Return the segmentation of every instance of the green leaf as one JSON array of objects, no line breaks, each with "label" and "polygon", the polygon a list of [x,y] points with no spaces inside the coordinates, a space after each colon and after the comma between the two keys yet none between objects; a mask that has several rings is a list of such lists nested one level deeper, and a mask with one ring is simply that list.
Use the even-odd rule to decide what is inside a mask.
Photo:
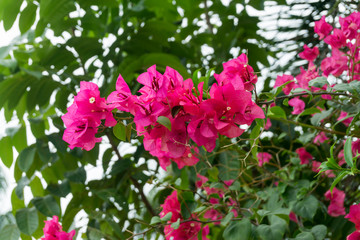
[{"label": "green leaf", "polygon": [[42,196],[44,195],[44,191],[43,186],[39,177],[35,176],[35,178],[31,181],[29,185],[31,189],[33,196]]},{"label": "green leaf", "polygon": [[316,88],[321,88],[326,84],[328,85],[329,84],[326,77],[318,77],[314,79],[309,81],[309,86],[318,87]]},{"label": "green leaf", "polygon": [[226,228],[223,233],[223,239],[230,240],[246,240],[250,239],[251,229],[251,224],[249,219],[247,218],[245,218],[240,221],[232,221]]},{"label": "green leaf", "polygon": [[182,219],[178,218],[177,221],[171,224],[171,228],[176,229],[178,229],[180,225],[180,220]]},{"label": "green leaf", "polygon": [[314,240],[314,239],[313,235],[309,232],[303,232],[298,234],[297,233],[295,240]]},{"label": "green leaf", "polygon": [[165,215],[166,216],[161,217],[161,221],[165,222],[170,221],[172,216],[172,212],[170,212]]},{"label": "green leaf", "polygon": [[232,180],[237,178],[239,174],[240,168],[240,163],[239,154],[235,151],[224,151],[220,153],[219,157],[220,161],[219,172],[219,178],[226,181],[227,180]]},{"label": "green leaf", "polygon": [[22,200],[23,200],[23,191],[24,187],[28,185],[30,182],[30,180],[25,176],[23,176],[18,182],[16,187],[15,188],[15,192],[18,198]]},{"label": "green leaf", "polygon": [[47,217],[51,217],[55,215],[58,216],[60,216],[60,208],[54,197],[50,195],[48,195],[44,197],[39,197],[33,198],[31,202],[33,203],[37,210]]},{"label": "green leaf", "polygon": [[164,126],[170,131],[171,131],[171,121],[169,120],[170,119],[164,116],[159,116],[157,120],[158,123]]},{"label": "green leaf", "polygon": [[150,225],[154,225],[161,222],[161,221],[160,217],[156,216],[154,216],[151,218]]},{"label": "green leaf", "polygon": [[221,226],[226,226],[231,220],[234,216],[234,213],[233,212],[229,212],[221,221]]},{"label": "green leaf", "polygon": [[68,178],[71,182],[80,183],[85,183],[86,179],[86,172],[84,168],[85,167],[81,167],[77,169],[76,170],[67,172],[64,174],[66,178]]},{"label": "green leaf", "polygon": [[38,215],[36,210],[33,206],[32,208],[24,208],[17,211],[15,216],[16,218],[16,222],[18,227],[21,232],[28,235],[32,235],[36,230],[37,229],[39,224],[38,219]]},{"label": "green leaf", "polygon": [[324,240],[326,236],[327,232],[327,227],[324,225],[318,225],[314,226],[311,230],[311,233],[314,235],[315,239],[316,240]]},{"label": "green leaf", "polygon": [[311,121],[310,119],[312,125],[317,126],[320,122],[322,120],[329,116],[330,116],[331,113],[333,113],[333,109],[328,109],[330,110],[324,110],[320,113],[316,113],[311,119]]},{"label": "green leaf", "polygon": [[22,150],[17,159],[17,163],[21,171],[26,172],[29,170],[32,165],[34,161],[35,151],[36,153],[36,148],[32,145]]},{"label": "green leaf", "polygon": [[334,180],[330,188],[331,193],[333,189],[337,184],[339,182],[349,174],[350,174],[350,171],[346,170],[342,171],[339,174]]},{"label": "green leaf", "polygon": [[314,219],[313,218],[319,205],[318,201],[313,195],[309,195],[304,199],[295,203],[293,210],[296,214],[304,218],[310,219]]},{"label": "green leaf", "polygon": [[352,144],[351,145],[352,140],[350,136],[346,141],[344,147],[344,157],[347,164],[352,168],[353,166],[353,162],[352,157],[353,159],[351,146]]},{"label": "green leaf", "polygon": [[69,181],[66,179],[65,179],[59,184],[49,184],[46,189],[48,191],[52,194],[57,196],[60,197],[66,197],[71,191],[71,189]]},{"label": "green leaf", "polygon": [[277,116],[275,117],[286,119],[286,114],[284,110],[280,107],[279,106],[275,106],[275,107],[270,108],[268,114],[270,116]]},{"label": "green leaf", "polygon": [[27,2],[28,5],[26,7],[21,13],[19,21],[19,27],[20,31],[22,34],[29,30],[34,23],[35,21],[37,7],[34,3],[30,2]]},{"label": "green leaf", "polygon": [[8,31],[13,25],[19,13],[21,5],[23,1],[24,0],[4,0],[2,1],[6,1],[4,10],[3,15],[3,25],[5,30]]},{"label": "green leaf", "polygon": [[5,137],[0,140],[1,151],[0,152],[0,157],[3,163],[6,167],[10,168],[13,162],[13,155],[12,142],[10,138],[11,137]]},{"label": "green leaf", "polygon": [[116,124],[113,128],[113,132],[116,137],[120,140],[122,141],[126,141],[126,127],[123,123],[120,123]]},{"label": "green leaf", "polygon": [[30,123],[31,130],[35,138],[40,138],[44,136],[45,134],[45,123],[43,119],[37,118],[30,118],[28,119]]},{"label": "green leaf", "polygon": [[20,232],[18,228],[15,224],[10,224],[3,227],[0,232],[0,239],[7,240],[19,240],[20,236]]},{"label": "green leaf", "polygon": [[257,146],[259,141],[259,137],[261,130],[261,129],[260,125],[256,125],[251,131],[250,136],[250,146],[252,146],[251,152],[253,157],[256,159],[257,159],[258,146]]}]

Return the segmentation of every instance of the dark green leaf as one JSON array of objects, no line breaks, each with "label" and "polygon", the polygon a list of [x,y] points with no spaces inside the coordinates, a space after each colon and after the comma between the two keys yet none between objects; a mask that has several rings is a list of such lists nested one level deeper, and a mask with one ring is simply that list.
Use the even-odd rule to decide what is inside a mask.
[{"label": "dark green leaf", "polygon": [[39,222],[38,221],[38,215],[36,210],[33,206],[33,208],[24,208],[17,211],[16,212],[16,219],[17,225],[21,232],[28,235],[32,235],[36,230],[38,227]]},{"label": "dark green leaf", "polygon": [[60,208],[54,197],[50,195],[48,195],[44,197],[37,197],[32,199],[32,202],[38,211],[40,212],[44,215],[50,217],[55,216],[53,215],[60,216]]},{"label": "dark green leaf", "polygon": [[18,228],[15,224],[10,224],[3,227],[0,232],[0,239],[7,240],[18,240],[20,237],[20,232]]},{"label": "dark green leaf", "polygon": [[321,240],[325,239],[327,232],[327,227],[324,225],[318,225],[314,226],[311,230],[311,233],[314,235],[315,239],[316,240]]},{"label": "dark green leaf", "polygon": [[17,159],[17,163],[21,171],[26,172],[29,170],[34,161],[35,151],[36,153],[36,148],[32,145],[22,150]]},{"label": "dark green leaf", "polygon": [[249,219],[247,218],[245,218],[240,221],[232,221],[225,229],[223,233],[223,239],[230,240],[247,240],[250,238],[251,230],[251,224]]},{"label": "dark green leaf", "polygon": [[67,172],[64,174],[66,178],[68,178],[71,182],[80,183],[85,183],[86,179],[86,172],[84,168],[85,167],[81,167],[77,169],[76,170]]}]

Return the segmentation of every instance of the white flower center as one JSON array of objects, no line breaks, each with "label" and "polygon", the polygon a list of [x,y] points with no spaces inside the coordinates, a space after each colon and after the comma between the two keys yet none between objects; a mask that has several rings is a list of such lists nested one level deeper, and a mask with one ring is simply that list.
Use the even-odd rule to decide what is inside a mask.
[{"label": "white flower center", "polygon": [[227,111],[231,110],[231,107],[228,106],[226,109],[227,109]]},{"label": "white flower center", "polygon": [[95,102],[95,98],[93,97],[92,96],[89,100],[89,101],[91,104]]},{"label": "white flower center", "polygon": [[192,157],[192,154],[190,153],[189,152],[187,156],[190,158]]},{"label": "white flower center", "polygon": [[193,227],[196,225],[193,223],[191,223],[190,226]]}]

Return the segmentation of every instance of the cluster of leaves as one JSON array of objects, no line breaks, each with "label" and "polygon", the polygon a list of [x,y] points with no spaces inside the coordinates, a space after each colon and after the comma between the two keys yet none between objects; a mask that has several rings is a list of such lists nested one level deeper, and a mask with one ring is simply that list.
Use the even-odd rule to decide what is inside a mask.
[{"label": "cluster of leaves", "polygon": [[[102,86],[101,93],[107,95],[114,90],[117,74],[122,73],[134,93],[140,88],[133,80],[150,65],[156,64],[161,72],[167,65],[177,70],[185,77],[194,72],[194,81],[213,81],[204,70],[214,66],[220,69],[222,62],[231,58],[230,50],[237,47],[250,53],[250,64],[255,67],[257,62],[267,65],[268,52],[258,47],[263,41],[257,34],[259,18],[251,16],[235,0],[224,6],[223,1],[165,0],[143,0],[139,1],[117,0],[41,0],[37,1],[5,0],[0,3],[0,18],[6,30],[10,29],[19,15],[19,28],[22,34],[8,46],[0,48],[0,108],[4,108],[5,120],[18,122],[18,126],[6,129],[6,135],[0,141],[2,147],[0,157],[5,166],[13,170],[17,185],[11,194],[12,211],[0,217],[0,238],[12,240],[38,238],[42,236],[43,221],[48,217],[59,216],[65,231],[78,226],[73,219],[84,214],[88,221],[81,239],[95,239],[158,238],[170,216],[159,218],[160,205],[174,189],[179,191],[184,219],[196,212],[200,217],[208,208],[215,208],[225,216],[219,226],[201,217],[200,221],[211,224],[211,239],[280,239],[285,237],[299,239],[324,239],[327,235],[334,239],[344,239],[353,226],[342,218],[328,217],[324,195],[333,182],[330,178],[316,177],[310,167],[300,164],[295,149],[304,145],[318,161],[325,161],[338,153],[342,147],[341,139],[346,135],[358,136],[359,85],[345,83],[334,87],[335,91],[352,93],[353,99],[336,97],[328,101],[308,92],[307,109],[299,116],[292,116],[279,88],[258,96],[258,102],[275,101],[277,106],[265,112],[272,123],[270,136],[262,135],[266,121],[255,122],[240,139],[220,138],[214,152],[208,153],[201,148],[201,159],[196,166],[179,169],[173,163],[168,174],[160,174],[158,165],[144,149],[141,140],[136,137],[131,121],[126,121],[100,133],[109,135],[109,141],[87,152],[76,149],[70,151],[61,139],[64,129],[60,117],[65,111],[69,100],[76,91],[80,81],[98,79]],[[224,188],[224,181],[235,180],[225,192],[225,199],[236,198],[242,214],[240,219],[234,219],[230,208],[210,204],[209,197],[195,187],[197,174],[208,176],[210,188]],[[338,186],[347,193],[346,205],[352,204],[359,197],[357,191],[359,177],[350,175]],[[313,145],[311,140],[323,128],[333,137],[327,142],[337,142],[334,154],[330,156],[330,144]],[[329,127],[324,125],[335,122],[340,109],[354,116],[353,124],[348,128],[340,122]],[[270,152],[275,160],[261,168],[258,167],[257,152]],[[133,146],[136,150],[130,154],[123,154],[120,161],[117,148]],[[92,168],[101,169],[100,178],[94,179],[88,173]],[[258,9],[262,9],[264,1],[252,0],[248,3]],[[298,224],[289,220],[290,210],[298,216]],[[128,114],[120,113],[118,117],[127,120]],[[320,112],[315,106],[321,106],[327,110]],[[202,49],[207,47],[213,50],[203,53]],[[66,198],[69,204],[60,204]],[[27,196],[24,189],[31,190]],[[180,226],[176,222],[172,228]],[[256,38],[258,42],[248,41]],[[52,34],[57,38],[49,39]]]}]

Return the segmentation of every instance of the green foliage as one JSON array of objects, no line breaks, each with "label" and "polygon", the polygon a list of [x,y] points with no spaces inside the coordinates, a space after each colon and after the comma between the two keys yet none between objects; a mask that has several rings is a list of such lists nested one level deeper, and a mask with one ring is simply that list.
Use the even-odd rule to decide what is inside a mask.
[{"label": "green foliage", "polygon": [[[253,96],[257,103],[266,113],[266,120],[258,119],[237,139],[219,138],[214,151],[209,153],[199,148],[199,161],[195,166],[179,168],[173,163],[165,174],[159,174],[160,166],[145,149],[142,140],[134,131],[135,125],[127,112],[113,112],[118,124],[111,129],[99,129],[97,136],[103,138],[103,144],[88,152],[75,148],[70,150],[62,138],[64,126],[60,117],[64,114],[69,103],[78,90],[80,81],[99,82],[102,98],[114,90],[117,77],[121,73],[134,95],[141,86],[134,80],[145,70],[156,63],[159,72],[164,72],[167,65],[174,68],[186,79],[192,77],[195,87],[203,83],[204,96],[209,98],[209,90],[214,81],[213,72],[220,73],[222,69],[221,63],[233,58],[232,52],[248,52],[249,62],[256,72],[270,66],[268,56],[274,57],[279,46],[258,34],[261,19],[253,14],[252,9],[263,10],[270,4],[285,5],[286,1],[251,0],[247,1],[231,1],[227,5],[220,1],[180,0],[123,0],[44,0],[38,1],[4,0],[0,2],[0,20],[6,30],[10,29],[18,18],[18,27],[22,35],[14,39],[11,44],[0,48],[0,106],[7,122],[16,122],[16,127],[8,128],[0,140],[0,158],[6,168],[12,169],[16,183],[11,195],[12,212],[0,216],[0,239],[18,240],[42,237],[43,220],[58,215],[65,231],[74,229],[74,218],[82,214],[88,219],[82,239],[129,239],[135,234],[145,239],[159,239],[166,223],[176,230],[185,219],[196,218],[203,226],[210,225],[209,239],[262,239],[266,240],[289,239],[344,239],[351,229],[343,218],[334,219],[327,216],[324,193],[337,185],[347,192],[347,206],[359,197],[357,190],[359,182],[357,156],[353,156],[351,149],[352,137],[359,137],[359,82],[339,83],[326,90],[341,94],[351,94],[352,100],[337,96],[331,101],[326,101],[307,89],[298,89],[289,95],[307,93],[305,111],[295,117],[290,114],[292,110],[282,92],[287,83],[270,90],[270,79],[265,79],[264,91]],[[174,189],[178,190],[181,218],[170,224],[172,213],[159,218],[164,200]],[[314,156],[314,160],[323,162],[317,179],[310,166],[301,165],[295,150],[303,146]],[[209,195],[195,185],[198,173],[208,178],[204,186],[215,191]],[[337,117],[340,110],[349,113],[349,117],[355,117],[348,128]],[[311,142],[324,128],[329,140],[317,146]],[[260,168],[257,155],[262,152],[269,152],[273,158]],[[329,82],[323,76],[309,82],[309,86],[320,88]],[[326,4],[319,2],[310,4],[318,13],[332,5],[334,0]],[[308,31],[315,14],[298,17]],[[160,116],[156,121],[170,130],[174,127],[168,117]],[[216,210],[222,218],[213,220],[203,216],[209,210]],[[338,166],[338,154],[343,147],[346,166]],[[184,108],[178,106],[168,110],[174,118]],[[298,224],[288,220],[291,210],[298,216]],[[323,176],[330,170],[337,176],[333,180]],[[29,189],[34,197],[30,202],[25,194]],[[265,129],[268,118],[273,125],[269,129]],[[343,232],[330,226],[345,226]],[[309,40],[308,35],[301,34],[299,38]],[[125,147],[133,148],[135,153],[129,153]],[[268,131],[272,133],[273,137],[262,135]],[[68,204],[60,204],[65,198],[69,200]],[[348,139],[342,147],[344,135]],[[101,172],[93,175],[94,168]],[[268,107],[272,101],[276,106]],[[297,4],[290,3],[291,9]],[[336,122],[329,127],[325,124]],[[48,38],[52,33],[56,38]]]}]

